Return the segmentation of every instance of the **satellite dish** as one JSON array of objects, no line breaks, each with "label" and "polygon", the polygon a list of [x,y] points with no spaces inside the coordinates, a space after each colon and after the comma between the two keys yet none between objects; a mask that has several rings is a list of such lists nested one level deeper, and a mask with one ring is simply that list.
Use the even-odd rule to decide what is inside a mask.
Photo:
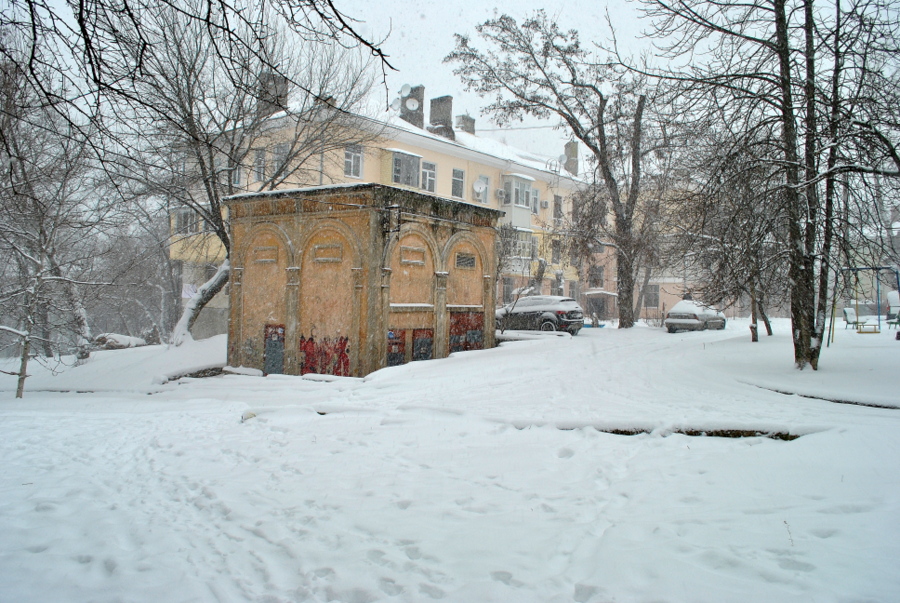
[{"label": "satellite dish", "polygon": [[473,187],[474,191],[478,194],[479,194],[483,193],[486,188],[486,183],[482,180],[478,180],[474,183]]},{"label": "satellite dish", "polygon": [[564,154],[558,157],[558,161],[562,164],[563,164],[566,162],[567,158],[568,157]]},{"label": "satellite dish", "polygon": [[406,108],[411,111],[416,111],[419,107],[419,101],[414,98],[408,98],[406,101]]},{"label": "satellite dish", "polygon": [[401,89],[400,93],[402,97],[406,97],[410,94],[411,90],[411,86],[408,84],[404,84],[401,88]]},{"label": "satellite dish", "polygon": [[395,111],[399,111],[401,107],[401,99],[399,98],[395,98],[391,103],[390,108]]}]

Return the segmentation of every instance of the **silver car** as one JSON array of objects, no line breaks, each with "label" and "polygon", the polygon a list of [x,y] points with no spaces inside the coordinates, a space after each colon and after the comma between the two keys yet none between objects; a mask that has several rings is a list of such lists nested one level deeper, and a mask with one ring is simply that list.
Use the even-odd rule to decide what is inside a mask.
[{"label": "silver car", "polygon": [[675,304],[667,314],[664,323],[669,333],[687,330],[695,331],[711,329],[725,329],[726,321],[725,315],[715,309],[698,302],[690,300],[682,300]]},{"label": "silver car", "polygon": [[547,331],[565,330],[575,336],[583,327],[583,310],[574,299],[560,296],[531,296],[520,298],[496,311],[497,328],[505,329],[538,330]]}]

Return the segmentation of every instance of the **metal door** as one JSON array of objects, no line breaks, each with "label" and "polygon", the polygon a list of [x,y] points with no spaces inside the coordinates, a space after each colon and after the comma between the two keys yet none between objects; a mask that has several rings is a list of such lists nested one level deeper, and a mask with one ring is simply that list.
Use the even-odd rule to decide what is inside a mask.
[{"label": "metal door", "polygon": [[265,338],[264,369],[264,374],[282,374],[284,371],[284,337],[285,329],[284,325],[266,325],[264,334]]}]

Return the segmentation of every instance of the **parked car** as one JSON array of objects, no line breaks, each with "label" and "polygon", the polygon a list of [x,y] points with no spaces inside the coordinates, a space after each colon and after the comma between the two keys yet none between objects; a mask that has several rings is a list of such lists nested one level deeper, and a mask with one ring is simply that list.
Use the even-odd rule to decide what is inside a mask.
[{"label": "parked car", "polygon": [[583,310],[574,299],[560,296],[531,296],[521,298],[497,310],[496,315],[497,328],[550,331],[565,330],[575,336],[584,325],[583,318]]},{"label": "parked car", "polygon": [[664,323],[669,333],[675,333],[676,331],[687,330],[697,331],[709,329],[716,329],[721,330],[725,328],[726,320],[724,314],[713,308],[696,301],[688,300],[682,300],[675,304],[667,313]]}]

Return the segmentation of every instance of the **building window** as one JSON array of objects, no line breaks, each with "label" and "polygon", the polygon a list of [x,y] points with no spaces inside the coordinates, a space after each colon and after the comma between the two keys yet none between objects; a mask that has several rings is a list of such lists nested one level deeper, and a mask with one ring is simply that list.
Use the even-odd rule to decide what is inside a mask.
[{"label": "building window", "polygon": [[254,153],[253,178],[255,182],[260,182],[265,180],[266,164],[266,151],[263,149],[257,149]]},{"label": "building window", "polygon": [[422,162],[422,172],[421,176],[422,180],[422,189],[429,192],[435,192],[436,174],[436,164],[428,162]]},{"label": "building window", "polygon": [[[478,178],[476,185],[476,192],[475,199],[480,202],[487,204],[489,200],[490,188],[490,179],[486,176],[482,175]],[[480,187],[477,183],[482,183]],[[481,192],[477,192],[479,188]]]},{"label": "building window", "polygon": [[464,170],[456,169],[452,169],[452,179],[451,196],[458,198],[463,198],[464,194],[465,176]]},{"label": "building window", "polygon": [[659,308],[659,285],[651,285],[649,284],[644,287],[644,308]]},{"label": "building window", "polygon": [[362,171],[363,151],[361,145],[350,145],[345,148],[345,160],[344,173],[346,177],[357,178],[362,178]]},{"label": "building window", "polygon": [[558,240],[552,240],[551,243],[552,258],[551,263],[554,264],[559,264],[561,259],[561,242]]},{"label": "building window", "polygon": [[503,204],[512,203],[517,206],[527,208],[536,213],[539,206],[539,193],[537,189],[532,187],[530,182],[521,177],[515,176],[505,177],[504,184],[504,188],[507,197]]},{"label": "building window", "polygon": [[279,171],[283,171],[289,159],[291,145],[286,143],[275,144],[273,151],[273,161],[275,165],[275,169]]},{"label": "building window", "polygon": [[563,202],[562,197],[558,195],[554,195],[553,208],[553,217],[554,221],[558,224],[562,220],[563,216]]},{"label": "building window", "polygon": [[392,182],[398,184],[414,187],[419,187],[420,160],[418,156],[395,152],[393,156]]},{"label": "building window", "polygon": [[235,186],[240,186],[242,181],[242,166],[239,164],[232,166],[231,171],[231,184]]},{"label": "building window", "polygon": [[512,182],[508,179],[504,184],[503,205],[509,205],[512,201],[513,197],[513,193]]},{"label": "building window", "polygon": [[181,209],[176,211],[174,216],[175,220],[175,231],[179,234],[189,234],[199,232],[201,227],[201,220],[199,215],[191,209]]},{"label": "building window", "polygon": [[604,269],[600,266],[591,266],[588,271],[588,286],[591,288],[602,288],[604,285]]},{"label": "building window", "polygon": [[504,304],[512,303],[513,293],[513,277],[502,277],[502,300]]}]

